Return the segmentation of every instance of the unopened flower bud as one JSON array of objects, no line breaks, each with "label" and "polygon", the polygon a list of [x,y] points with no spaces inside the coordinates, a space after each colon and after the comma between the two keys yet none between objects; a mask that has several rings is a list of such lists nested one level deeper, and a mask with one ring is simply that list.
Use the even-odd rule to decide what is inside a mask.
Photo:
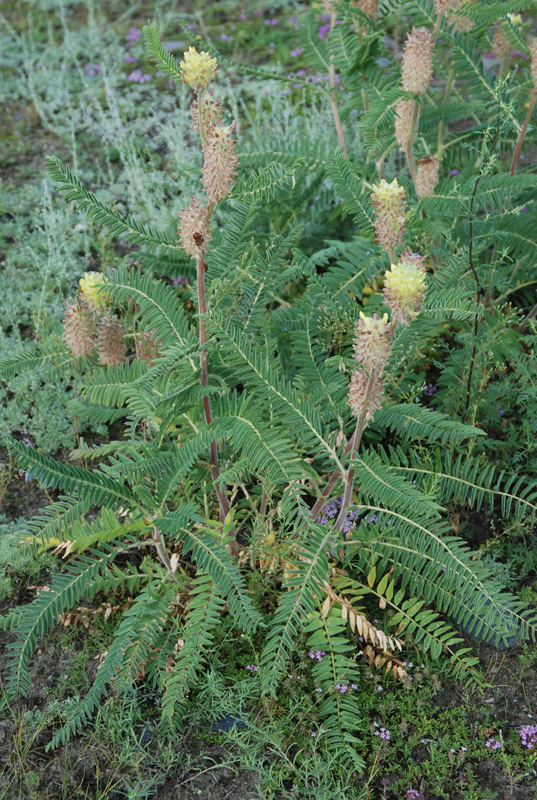
[{"label": "unopened flower bud", "polygon": [[360,317],[355,326],[354,351],[355,358],[367,372],[370,377],[375,373],[381,373],[388,360],[390,351],[391,326],[388,320],[388,315],[384,314],[381,319],[376,313],[369,317],[360,312]]},{"label": "unopened flower bud", "polygon": [[79,302],[73,306],[67,302],[64,323],[64,339],[74,356],[83,357],[90,354],[94,346],[93,325],[93,317],[86,305]]},{"label": "unopened flower bud", "polygon": [[[421,114],[421,106],[416,106],[414,99],[407,99],[398,101],[395,107],[395,139],[402,152],[407,152],[408,147],[412,145],[417,135],[419,119]],[[414,118],[414,113],[416,113],[416,122],[412,133]],[[412,134],[412,141],[409,140]]]},{"label": "unopened flower bud", "polygon": [[97,343],[97,347],[101,364],[106,365],[115,365],[124,363],[126,356],[126,349],[124,331],[124,327],[115,315],[105,314],[99,321]]},{"label": "unopened flower bud", "polygon": [[397,264],[392,264],[390,271],[386,272],[384,280],[384,299],[392,314],[393,322],[400,322],[406,325],[417,315],[423,303],[426,289],[426,269],[424,263],[425,257],[410,253],[405,253]]},{"label": "unopened flower bud", "polygon": [[380,375],[369,378],[364,370],[360,369],[353,372],[349,386],[348,401],[354,416],[359,417],[365,408],[365,420],[370,421],[374,418],[374,412],[380,409],[382,404],[384,386]]},{"label": "unopened flower bud", "polygon": [[407,207],[405,189],[399,186],[396,179],[389,185],[383,178],[378,185],[373,185],[374,191],[371,196],[374,210],[376,215],[375,224],[376,239],[384,251],[390,251],[402,237],[405,229]]},{"label": "unopened flower bud", "polygon": [[197,91],[202,88],[206,88],[210,82],[215,76],[217,69],[217,60],[204,51],[198,53],[194,47],[190,47],[183,55],[183,59],[180,63],[181,79],[189,86]]},{"label": "unopened flower bud", "polygon": [[230,194],[234,182],[238,158],[236,151],[236,139],[234,135],[235,121],[231,125],[223,127],[214,126],[208,130],[204,148],[203,181],[206,191],[207,203],[217,202]]},{"label": "unopened flower bud", "polygon": [[211,237],[207,207],[202,205],[200,201],[193,196],[189,205],[180,212],[179,232],[181,245],[188,255],[194,258],[206,251],[208,243]]},{"label": "unopened flower bud", "polygon": [[437,156],[435,155],[432,157],[423,157],[417,161],[416,188],[419,200],[432,196],[438,182],[439,165]]},{"label": "unopened flower bud", "polygon": [[413,27],[412,32],[408,35],[403,54],[402,67],[402,90],[416,94],[424,94],[432,81],[433,61],[433,44],[431,32],[425,28],[418,28]]},{"label": "unopened flower bud", "polygon": [[93,272],[86,272],[79,282],[79,286],[85,300],[93,309],[103,309],[106,305],[106,296],[104,292],[101,288],[107,283],[106,277],[101,273]]}]

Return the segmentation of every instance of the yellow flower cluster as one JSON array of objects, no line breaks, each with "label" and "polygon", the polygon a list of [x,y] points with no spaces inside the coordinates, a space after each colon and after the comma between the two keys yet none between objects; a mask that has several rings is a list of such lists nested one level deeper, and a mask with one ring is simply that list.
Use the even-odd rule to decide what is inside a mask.
[{"label": "yellow flower cluster", "polygon": [[197,91],[202,88],[206,88],[210,82],[215,77],[217,69],[217,60],[205,51],[198,53],[194,47],[190,47],[183,55],[183,59],[180,63],[181,76],[184,83]]},{"label": "yellow flower cluster", "polygon": [[426,288],[424,257],[415,254],[407,253],[402,256],[397,264],[392,264],[390,271],[386,272],[384,280],[384,299],[391,312],[394,322],[400,322],[404,324],[409,324],[410,320],[418,314],[424,300]]},{"label": "yellow flower cluster", "polygon": [[100,273],[96,272],[87,272],[79,282],[79,286],[81,291],[89,305],[96,309],[103,309],[106,305],[106,296],[101,287],[107,283],[106,277]]}]

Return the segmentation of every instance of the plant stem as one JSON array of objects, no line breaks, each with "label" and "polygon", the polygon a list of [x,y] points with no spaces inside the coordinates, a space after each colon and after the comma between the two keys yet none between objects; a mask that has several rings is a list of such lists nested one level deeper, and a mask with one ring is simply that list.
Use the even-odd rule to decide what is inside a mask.
[{"label": "plant stem", "polygon": [[[335,78],[335,68],[333,64],[330,64],[329,71],[330,102],[339,144],[343,151],[344,159],[348,155],[342,126],[335,94],[336,85]],[[336,21],[336,13],[334,10],[331,17],[331,25],[330,30],[334,29]]]},{"label": "plant stem", "polygon": [[[474,233],[474,216],[473,212],[477,190],[486,169],[487,163],[485,160],[481,167],[473,189],[469,212],[469,262],[476,284],[476,302],[479,303],[481,296],[481,286],[480,279],[474,264],[473,255]],[[475,362],[477,347],[477,339],[479,323],[479,315],[477,312],[474,319],[472,351],[466,389],[466,395],[465,408],[463,416],[464,421],[468,414],[470,402],[471,386]],[[490,149],[492,153],[496,146],[499,136],[500,128],[500,109],[499,107],[495,135]]]},{"label": "plant stem", "polygon": [[[351,455],[358,452],[365,427],[366,417],[376,377],[376,375],[372,375],[368,381],[365,398],[361,412],[357,419],[355,431],[350,443]],[[354,487],[354,479],[355,471],[351,466],[348,471],[347,476],[342,504],[339,514],[334,527],[335,531],[342,529],[346,518],[348,507],[351,501]]]},{"label": "plant stem", "polygon": [[413,146],[414,136],[418,119],[419,107],[418,101],[414,99],[413,112],[411,127],[406,147],[406,153],[409,167],[415,188],[416,186],[416,176],[417,178],[416,168],[413,155]]},{"label": "plant stem", "polygon": [[[442,101],[442,105],[446,104],[450,96],[454,81],[455,72],[452,68],[449,72],[443,99]],[[442,119],[439,124],[438,133],[438,141],[437,150],[439,158],[444,149],[443,145],[444,129],[444,122]]]},{"label": "plant stem", "polygon": [[526,116],[523,126],[518,136],[517,142],[512,161],[510,171],[510,175],[513,176],[515,172],[520,155],[523,143],[534,107],[537,96],[537,83],[534,87]]},{"label": "plant stem", "polygon": [[[203,386],[208,386],[208,376],[206,342],[206,309],[204,276],[205,272],[205,264],[203,253],[199,253],[197,259],[197,280],[198,300],[199,330],[201,382]],[[223,523],[230,509],[226,493],[220,486],[220,474],[216,441],[212,441],[210,447],[210,454],[211,472],[216,492],[218,496],[220,509],[220,521]],[[209,395],[204,395],[203,400],[203,406],[206,425],[210,425],[213,419]]]}]

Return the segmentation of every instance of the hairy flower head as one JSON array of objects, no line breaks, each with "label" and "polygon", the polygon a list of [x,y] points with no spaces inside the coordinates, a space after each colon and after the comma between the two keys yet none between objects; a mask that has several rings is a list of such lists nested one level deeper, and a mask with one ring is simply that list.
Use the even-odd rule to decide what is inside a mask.
[{"label": "hairy flower head", "polygon": [[210,240],[211,236],[207,207],[202,205],[193,195],[190,204],[181,211],[179,215],[179,225],[180,243],[184,250],[193,258],[195,258],[207,249],[207,245]]},{"label": "hairy flower head", "polygon": [[[453,24],[456,30],[460,32],[467,32],[474,27],[475,23],[471,18],[461,13],[449,15],[449,24]],[[460,7],[460,11],[463,12],[467,9],[467,7],[475,2],[475,0],[462,1]]]},{"label": "hairy flower head", "polygon": [[208,90],[195,96],[191,105],[192,130],[196,131],[200,130],[199,122],[200,116],[204,131],[212,126],[222,125],[222,110],[220,101],[215,101]]},{"label": "hairy flower head", "polygon": [[412,138],[412,142],[410,139],[412,133],[415,109],[415,101],[411,98],[398,101],[395,107],[395,139],[402,152],[407,152],[409,145],[411,146],[417,135],[418,129],[418,124],[421,113],[421,106],[417,105],[417,116]]},{"label": "hairy flower head", "polygon": [[398,184],[397,179],[388,184],[383,178],[378,185],[373,185],[374,191],[371,196],[374,210],[376,215],[375,226],[376,238],[383,250],[388,251],[394,247],[403,235],[405,227],[407,207],[405,189]]},{"label": "hairy flower head", "polygon": [[355,358],[364,368],[370,376],[376,373],[380,374],[388,360],[390,351],[391,326],[385,313],[381,319],[376,313],[369,317],[360,312],[360,317],[355,326],[354,351]]},{"label": "hairy flower head", "polygon": [[424,94],[432,81],[433,63],[433,42],[431,32],[426,28],[419,28],[413,27],[412,32],[408,35],[403,54],[402,67],[402,90],[416,94]]},{"label": "hairy flower head", "polygon": [[435,9],[438,14],[446,14],[450,11],[457,10],[460,4],[461,0],[435,0]]},{"label": "hairy flower head", "polygon": [[416,185],[417,194],[419,199],[432,196],[438,182],[439,164],[437,156],[435,155],[432,157],[424,157],[418,160],[417,164]]},{"label": "hairy flower head", "polygon": [[351,378],[348,395],[348,401],[353,415],[359,417],[365,409],[365,420],[370,421],[373,419],[375,411],[381,409],[384,388],[381,376],[377,374],[370,379],[364,370],[358,369],[353,372]]},{"label": "hairy flower head", "polygon": [[207,132],[206,140],[204,148],[204,158],[202,180],[206,190],[206,198],[208,203],[217,202],[230,194],[234,182],[238,157],[236,153],[235,120],[228,126],[212,126]]},{"label": "hairy flower head", "polygon": [[537,86],[537,39],[536,37],[530,45],[531,63],[531,75],[534,85]]},{"label": "hairy flower head", "polygon": [[494,54],[497,59],[502,61],[510,55],[512,48],[512,46],[502,22],[497,20],[495,27],[492,45],[492,49]]},{"label": "hairy flower head", "polygon": [[100,288],[108,282],[105,276],[101,273],[93,272],[86,272],[79,282],[79,286],[81,291],[89,305],[96,309],[101,309],[105,307],[107,302],[105,292]]},{"label": "hairy flower head", "polygon": [[74,306],[67,302],[64,323],[64,338],[72,353],[76,356],[83,357],[90,354],[94,346],[93,321],[93,317],[86,305],[78,301]]},{"label": "hairy flower head", "polygon": [[207,87],[210,81],[214,79],[217,69],[217,60],[205,51],[198,53],[196,49],[191,46],[183,55],[183,59],[180,63],[181,76],[184,83],[196,90]]},{"label": "hairy flower head", "polygon": [[125,329],[123,325],[116,315],[105,314],[99,321],[97,336],[97,348],[101,364],[106,365],[117,365],[125,362],[126,358]]},{"label": "hairy flower head", "polygon": [[367,16],[371,18],[376,18],[378,15],[378,0],[353,0],[354,6],[361,10]]},{"label": "hairy flower head", "polygon": [[392,314],[393,321],[408,324],[418,313],[423,303],[426,289],[424,257],[407,252],[402,256],[397,264],[392,264],[390,271],[386,272],[384,279],[384,299]]}]

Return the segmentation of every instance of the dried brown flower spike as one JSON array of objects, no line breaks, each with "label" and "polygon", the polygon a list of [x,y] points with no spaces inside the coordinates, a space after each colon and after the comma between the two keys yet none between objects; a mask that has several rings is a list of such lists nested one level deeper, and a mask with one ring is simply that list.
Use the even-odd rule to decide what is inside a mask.
[{"label": "dried brown flower spike", "polygon": [[180,243],[183,248],[192,258],[196,258],[201,253],[205,252],[211,237],[209,220],[207,207],[202,205],[193,195],[190,204],[181,211],[179,217],[179,225]]},{"label": "dried brown flower spike", "polygon": [[369,378],[364,370],[358,369],[352,373],[349,389],[349,404],[352,410],[353,416],[360,417],[365,407],[365,420],[370,421],[374,418],[374,412],[380,409],[382,405],[383,393],[384,389],[381,375],[376,375],[371,383]]},{"label": "dried brown flower spike", "polygon": [[104,365],[117,365],[125,362],[126,354],[125,334],[123,326],[115,315],[105,314],[99,321],[97,346],[100,362]]},{"label": "dried brown flower spike", "polygon": [[155,331],[142,331],[137,334],[138,340],[138,358],[146,363],[147,365],[151,365],[155,359],[159,357],[160,353],[160,343],[155,337]]},{"label": "dried brown flower spike", "polygon": [[535,87],[537,87],[537,39],[536,37],[530,45],[531,67],[531,76]]},{"label": "dried brown flower spike", "polygon": [[512,48],[512,46],[508,38],[501,22],[496,21],[492,46],[494,55],[498,60],[502,61],[510,55]]},{"label": "dried brown flower spike", "polygon": [[353,0],[353,5],[357,8],[361,10],[365,15],[371,18],[376,18],[378,15],[378,0]]},{"label": "dried brown flower spike", "polygon": [[64,339],[74,356],[83,357],[90,354],[94,346],[93,321],[93,316],[85,304],[78,302],[73,306],[67,302],[64,323]]},{"label": "dried brown flower spike", "polygon": [[204,148],[203,183],[206,189],[206,196],[208,204],[217,202],[230,194],[234,182],[238,158],[236,151],[236,139],[234,135],[235,120],[229,126],[221,127],[213,126],[207,130],[206,141]]},{"label": "dried brown flower spike", "polygon": [[418,28],[413,27],[412,32],[408,35],[403,54],[402,69],[402,90],[416,94],[424,94],[432,81],[433,63],[433,42],[431,32],[425,28]]},{"label": "dried brown flower spike", "polygon": [[[395,107],[395,139],[401,151],[406,153],[409,145],[414,144],[410,140],[412,129],[415,110],[415,101],[412,99],[406,99],[398,102]],[[416,137],[418,129],[419,118],[421,114],[421,107],[418,105],[416,122],[412,138],[413,141]]]},{"label": "dried brown flower spike", "polygon": [[435,0],[435,9],[438,14],[448,14],[448,12],[456,10],[459,8],[461,0]]},{"label": "dried brown flower spike", "polygon": [[191,106],[191,112],[192,122],[191,127],[193,131],[200,131],[199,123],[201,114],[202,124],[205,130],[212,126],[217,126],[222,124],[222,110],[220,101],[215,101],[209,91],[206,91],[202,94],[194,96]]},{"label": "dried brown flower spike", "polygon": [[399,186],[396,179],[389,185],[383,178],[378,185],[373,185],[374,191],[371,196],[374,210],[376,215],[375,226],[376,239],[384,251],[391,251],[402,237],[405,229],[407,208],[405,191],[403,187]]},{"label": "dried brown flower spike", "polygon": [[424,198],[432,196],[438,181],[439,165],[437,156],[435,155],[432,157],[424,157],[418,160],[417,164],[416,187],[417,193],[420,200]]},{"label": "dried brown flower spike", "polygon": [[377,372],[381,373],[388,360],[390,351],[391,326],[386,313],[381,319],[376,313],[369,317],[360,312],[360,316],[355,326],[354,355],[357,362],[362,365],[370,376]]}]

